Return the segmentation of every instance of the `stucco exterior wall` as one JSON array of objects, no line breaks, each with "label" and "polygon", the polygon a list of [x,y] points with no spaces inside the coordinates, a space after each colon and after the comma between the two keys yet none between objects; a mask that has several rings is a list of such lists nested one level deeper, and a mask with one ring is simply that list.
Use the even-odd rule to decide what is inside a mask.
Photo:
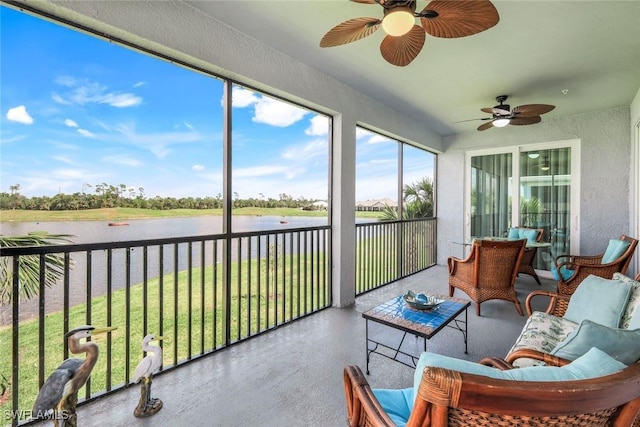
[{"label": "stucco exterior wall", "polygon": [[[630,220],[633,236],[640,237],[640,90],[638,90],[630,107],[630,121],[632,160],[630,176],[630,188],[632,196],[630,199]],[[636,274],[640,273],[640,250],[637,250],[630,268],[630,274]]]},{"label": "stucco exterior wall", "polygon": [[580,228],[580,239],[579,250],[581,254],[596,254],[604,252],[609,239],[624,234],[630,234],[630,176],[631,164],[630,123],[630,107],[620,107],[614,109],[554,119],[530,126],[509,126],[499,129],[492,129],[482,132],[470,132],[449,137],[444,140],[445,151],[439,157],[437,197],[439,201],[438,208],[438,264],[444,264],[451,251],[450,241],[462,239],[465,225],[463,214],[464,198],[464,173],[465,151],[506,146],[512,146],[580,139],[581,182],[580,193],[580,211],[577,218]]}]

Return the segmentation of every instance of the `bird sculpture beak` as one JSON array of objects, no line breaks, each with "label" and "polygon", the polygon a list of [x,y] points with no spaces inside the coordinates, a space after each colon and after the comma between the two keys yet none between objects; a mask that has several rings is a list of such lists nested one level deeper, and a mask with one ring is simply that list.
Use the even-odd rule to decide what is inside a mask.
[{"label": "bird sculpture beak", "polygon": [[117,329],[117,327],[105,327],[101,328],[96,328],[92,331],[92,335],[100,334],[112,331]]}]

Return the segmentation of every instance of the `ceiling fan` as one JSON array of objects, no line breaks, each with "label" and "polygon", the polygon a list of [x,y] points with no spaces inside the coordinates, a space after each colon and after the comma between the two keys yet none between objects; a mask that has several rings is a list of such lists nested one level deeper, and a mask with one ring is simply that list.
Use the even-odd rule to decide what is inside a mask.
[{"label": "ceiling fan", "polygon": [[503,127],[507,125],[528,125],[541,122],[541,115],[553,110],[556,106],[545,104],[530,104],[518,106],[510,110],[509,104],[504,104],[508,97],[507,95],[501,95],[495,98],[500,104],[493,107],[481,108],[482,111],[493,115],[489,118],[473,119],[474,120],[491,120],[479,126],[477,130],[482,131],[494,127]]},{"label": "ceiling fan", "polygon": [[[494,5],[488,0],[433,0],[420,12],[416,12],[417,0],[350,0],[358,3],[379,4],[383,9],[383,18],[362,17],[351,19],[336,26],[327,32],[320,41],[320,47],[333,47],[357,41],[373,33],[381,26],[387,34],[381,43],[380,52],[386,61],[397,66],[405,66],[412,62],[419,53],[425,42],[425,32],[434,37],[449,38],[457,38],[469,36],[486,30],[496,25],[499,20],[499,15]],[[419,17],[421,26],[415,24],[415,17]]]}]

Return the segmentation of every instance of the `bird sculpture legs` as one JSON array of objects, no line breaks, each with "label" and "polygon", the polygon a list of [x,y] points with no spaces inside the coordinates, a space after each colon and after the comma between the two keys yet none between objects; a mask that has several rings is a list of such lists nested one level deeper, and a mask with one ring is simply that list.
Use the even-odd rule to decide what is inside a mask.
[{"label": "bird sculpture legs", "polygon": [[147,417],[153,415],[159,411],[162,407],[163,403],[160,399],[156,398],[151,398],[151,387],[152,381],[151,376],[147,377],[143,377],[141,383],[141,390],[140,399],[138,404],[134,411],[134,415],[139,418]]},{"label": "bird sculpture legs", "polygon": [[71,393],[67,398],[60,402],[57,408],[57,413],[54,414],[54,427],[77,427],[77,420],[76,407],[78,398],[77,393]]}]

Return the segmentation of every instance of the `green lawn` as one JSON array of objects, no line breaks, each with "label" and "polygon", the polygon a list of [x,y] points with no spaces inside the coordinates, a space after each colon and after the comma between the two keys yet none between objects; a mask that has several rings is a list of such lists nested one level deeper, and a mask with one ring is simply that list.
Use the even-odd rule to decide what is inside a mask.
[{"label": "green lawn", "polygon": [[[95,327],[112,326],[119,328],[111,333],[111,348],[107,346],[107,335],[100,335],[91,340],[100,346],[101,355],[90,379],[92,393],[107,389],[106,376],[107,369],[111,369],[111,386],[116,387],[126,382],[142,357],[141,342],[144,333],[143,324],[147,323],[147,332],[163,334],[163,355],[165,369],[196,355],[205,353],[224,346],[225,295],[221,268],[210,266],[203,270],[198,268],[174,274],[165,274],[161,284],[159,279],[148,280],[146,296],[143,284],[131,286],[128,297],[126,288],[115,291],[110,295],[94,298],[91,303],[91,322]],[[329,303],[325,290],[311,278],[297,275],[311,270],[312,259],[282,256],[277,265],[264,262],[234,262],[231,266],[230,342],[235,342],[315,310]],[[38,346],[40,330],[37,319],[21,323],[19,330],[19,409],[30,409],[38,393],[38,373],[39,359]],[[45,317],[44,350],[44,371],[46,377],[62,362],[63,354],[64,312],[54,312]],[[11,352],[12,326],[0,327],[0,346],[3,350],[0,359],[0,373],[10,380],[12,369]],[[71,328],[87,323],[87,305],[81,304],[70,308],[68,324]],[[6,415],[12,404],[9,393],[9,401],[0,404],[0,411]],[[108,297],[111,301],[111,319],[108,318]],[[83,388],[78,396],[82,399],[86,396]],[[110,366],[106,366],[109,360],[107,351],[111,353]],[[315,254],[323,262],[324,254]],[[144,305],[149,310],[145,318]]]}]

